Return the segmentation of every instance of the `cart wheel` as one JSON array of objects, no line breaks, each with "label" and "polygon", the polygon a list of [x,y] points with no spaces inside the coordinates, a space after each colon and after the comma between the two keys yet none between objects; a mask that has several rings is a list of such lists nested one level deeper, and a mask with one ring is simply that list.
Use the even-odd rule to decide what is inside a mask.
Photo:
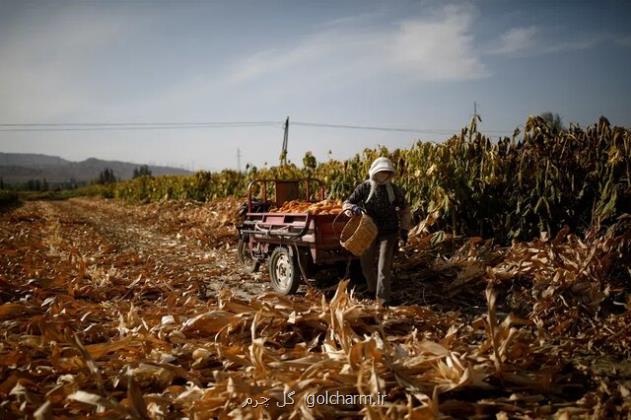
[{"label": "cart wheel", "polygon": [[240,262],[243,266],[246,272],[251,273],[257,272],[261,262],[256,259],[252,258],[248,245],[248,241],[241,238],[238,242],[238,249],[237,247],[238,257]]},{"label": "cart wheel", "polygon": [[278,292],[285,295],[295,293],[299,286],[300,282],[300,277],[299,269],[296,263],[296,259],[291,256],[287,248],[280,246],[274,249],[269,259],[269,271],[272,287]]}]

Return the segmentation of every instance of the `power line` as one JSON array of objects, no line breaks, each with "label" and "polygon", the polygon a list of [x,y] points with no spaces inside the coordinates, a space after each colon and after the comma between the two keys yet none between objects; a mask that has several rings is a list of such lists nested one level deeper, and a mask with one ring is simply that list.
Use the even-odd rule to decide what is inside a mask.
[{"label": "power line", "polygon": [[280,121],[231,121],[213,122],[204,121],[200,122],[98,122],[76,123],[69,123],[65,122],[61,123],[0,123],[0,127],[48,127],[69,126],[73,127],[94,126],[178,126],[195,126],[199,125],[204,126],[216,126],[267,125],[279,125]]},{"label": "power line", "polygon": [[[107,122],[71,123],[0,123],[0,132],[38,132],[71,131],[114,131],[137,130],[168,130],[191,129],[226,128],[269,127],[283,127],[283,121],[228,121],[226,122]],[[316,122],[292,121],[292,125],[299,126],[335,129],[369,130],[387,132],[398,132],[420,134],[451,135],[457,133],[462,129],[412,128],[387,127],[347,124],[321,123]],[[483,132],[501,134],[512,134],[511,130],[490,130],[484,129]]]},{"label": "power line", "polygon": [[163,130],[186,129],[228,128],[265,127],[273,127],[278,126],[277,122],[232,122],[228,123],[65,123],[53,124],[39,123],[17,124],[0,124],[0,132],[39,132],[70,131],[114,131],[137,130]]},{"label": "power line", "polygon": [[[343,124],[317,123],[311,122],[292,121],[293,126],[294,125],[315,127],[348,129],[371,130],[383,131],[400,132],[418,133],[441,134],[450,135],[458,132],[462,129],[436,129],[430,128],[426,129],[416,128],[403,128],[387,127],[367,126]],[[486,132],[499,133],[512,133],[512,131],[506,130],[482,130]]]},{"label": "power line", "polygon": [[442,134],[442,132],[446,132],[448,130],[430,129],[400,128],[388,127],[366,126],[343,124],[318,123],[312,122],[307,122],[293,121],[292,124],[302,126],[330,128],[352,129],[386,131],[399,132],[422,133],[427,133]]}]

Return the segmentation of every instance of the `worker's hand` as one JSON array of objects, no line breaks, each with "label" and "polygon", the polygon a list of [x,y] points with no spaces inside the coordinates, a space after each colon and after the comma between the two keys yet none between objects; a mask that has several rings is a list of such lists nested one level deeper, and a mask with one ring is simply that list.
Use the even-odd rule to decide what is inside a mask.
[{"label": "worker's hand", "polygon": [[407,243],[408,239],[408,230],[404,229],[401,229],[400,232],[400,238],[404,245]]},{"label": "worker's hand", "polygon": [[363,211],[361,207],[357,205],[352,205],[352,207],[350,209],[351,214],[354,215],[361,215]]}]

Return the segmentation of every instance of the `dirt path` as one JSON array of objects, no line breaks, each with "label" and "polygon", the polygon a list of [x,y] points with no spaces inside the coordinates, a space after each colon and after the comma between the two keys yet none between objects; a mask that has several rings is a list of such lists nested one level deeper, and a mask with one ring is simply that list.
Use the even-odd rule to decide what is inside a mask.
[{"label": "dirt path", "polygon": [[[158,284],[174,284],[183,291],[193,284],[202,299],[217,295],[221,289],[229,289],[238,297],[248,300],[271,290],[267,271],[264,266],[255,274],[244,272],[237,260],[235,238],[236,232],[224,231],[224,237],[219,239],[203,219],[190,217],[199,207],[171,209],[167,206],[137,205],[125,205],[121,202],[101,199],[78,198],[65,201],[33,201],[24,203],[22,207],[3,217],[10,232],[17,228],[10,223],[11,218],[24,218],[21,229],[43,231],[43,245],[50,248],[49,257],[58,254],[68,259],[71,252],[85,263],[85,269],[94,280],[113,278],[118,284],[127,286],[143,282],[154,282]],[[429,306],[442,311],[467,309],[476,316],[484,308],[462,299],[446,298],[442,295],[441,283],[434,280],[421,269],[402,270],[396,263],[393,295],[402,303]],[[320,290],[336,288],[335,276],[318,286]],[[221,218],[225,215],[210,213],[208,217]],[[400,257],[398,261],[407,261],[406,257]],[[52,266],[58,262],[48,261]],[[306,292],[304,286],[299,293]],[[173,292],[172,287],[165,291]]]},{"label": "dirt path", "polygon": [[178,234],[166,234],[144,220],[128,208],[101,200],[75,199],[67,201],[28,202],[23,210],[28,213],[31,208],[43,215],[49,226],[55,226],[56,233],[63,239],[75,244],[78,253],[86,259],[87,270],[93,272],[110,272],[113,266],[118,277],[128,280],[130,284],[140,278],[159,280],[168,277],[170,281],[194,283],[206,296],[215,295],[222,288],[229,288],[238,296],[249,298],[269,290],[269,284],[262,273],[252,274],[243,273],[237,263],[235,247],[212,249]]}]

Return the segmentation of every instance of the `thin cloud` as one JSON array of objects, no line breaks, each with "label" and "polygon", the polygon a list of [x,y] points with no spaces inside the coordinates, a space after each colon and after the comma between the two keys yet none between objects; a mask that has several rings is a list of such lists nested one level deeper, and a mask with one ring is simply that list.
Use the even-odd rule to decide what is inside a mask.
[{"label": "thin cloud", "polygon": [[[610,42],[615,39],[609,34],[594,34],[588,37],[583,37],[578,39],[564,40],[555,39],[550,35],[544,33],[536,26],[531,26],[527,27],[521,27],[511,28],[500,36],[497,42],[493,43],[485,49],[485,54],[492,55],[519,56],[532,56],[576,51],[589,49],[605,43]],[[620,43],[620,40],[615,41]]]},{"label": "thin cloud", "polygon": [[391,57],[401,70],[413,75],[419,80],[464,80],[481,78],[490,75],[480,59],[474,44],[473,25],[475,14],[474,10],[468,7],[460,6],[447,6],[428,19],[419,19],[403,22],[393,36],[393,47],[390,51]]},{"label": "thin cloud", "polygon": [[381,17],[384,15],[383,11],[372,11],[355,15],[351,15],[329,20],[315,25],[316,29],[336,28],[342,26],[351,25],[355,26],[368,23],[379,17]]},{"label": "thin cloud", "polygon": [[538,28],[535,26],[531,26],[527,27],[522,27],[512,28],[500,36],[497,46],[493,47],[486,52],[489,54],[506,55],[525,52],[523,51],[533,50],[537,43]]},{"label": "thin cloud", "polygon": [[488,76],[489,72],[481,61],[475,46],[473,33],[474,9],[462,6],[447,6],[425,17],[403,21],[393,27],[377,29],[355,25],[350,27],[331,25],[323,30],[302,40],[296,45],[282,49],[269,49],[254,53],[234,65],[229,78],[232,83],[246,82],[281,72],[291,73],[302,72],[308,75],[321,75],[322,71],[332,78],[346,76],[355,77],[367,72],[375,76],[382,74],[399,74],[421,81],[449,80],[453,81],[475,79]]},{"label": "thin cloud", "polygon": [[596,35],[589,38],[573,40],[554,42],[547,45],[541,45],[540,49],[542,53],[553,53],[575,51],[583,50],[593,48],[603,43],[611,41],[611,35]]}]

